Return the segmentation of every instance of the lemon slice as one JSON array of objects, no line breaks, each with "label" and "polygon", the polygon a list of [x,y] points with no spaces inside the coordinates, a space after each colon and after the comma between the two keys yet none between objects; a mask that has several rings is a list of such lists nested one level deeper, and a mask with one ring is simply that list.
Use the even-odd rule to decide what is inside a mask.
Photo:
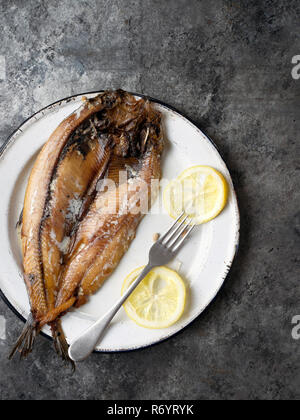
[{"label": "lemon slice", "polygon": [[[186,297],[186,290],[185,285],[181,277],[174,271],[166,267],[156,267],[151,271],[139,285],[123,305],[126,312],[129,317],[140,326],[153,329],[165,328],[171,326],[181,317],[184,310]],[[129,274],[124,281],[122,288],[122,294],[137,277],[144,267],[140,267]]]},{"label": "lemon slice", "polygon": [[171,217],[176,219],[184,210],[193,220],[197,224],[205,223],[216,217],[224,208],[226,204],[228,196],[228,186],[224,177],[220,172],[209,166],[194,166],[184,171],[173,181],[168,184],[164,191],[164,204],[167,211]]}]

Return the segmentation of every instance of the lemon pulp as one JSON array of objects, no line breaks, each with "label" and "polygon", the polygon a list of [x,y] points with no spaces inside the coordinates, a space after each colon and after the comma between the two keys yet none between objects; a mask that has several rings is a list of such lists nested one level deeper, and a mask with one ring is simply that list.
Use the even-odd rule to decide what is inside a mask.
[{"label": "lemon pulp", "polygon": [[[124,308],[128,316],[139,325],[143,327],[156,329],[169,327],[175,323],[181,317],[184,310],[186,297],[186,290],[185,285],[181,277],[175,271],[165,267],[156,267],[147,275],[127,300],[124,304]],[[122,294],[137,277],[144,267],[135,270],[127,276],[123,284],[122,290]]]},{"label": "lemon pulp", "polygon": [[182,172],[175,180],[170,182],[164,191],[164,204],[167,211],[172,218],[176,218],[181,214],[183,210],[191,217],[196,224],[201,224],[209,221],[216,217],[224,208],[226,204],[228,196],[228,186],[224,177],[220,172],[213,168],[208,166],[194,166]]}]

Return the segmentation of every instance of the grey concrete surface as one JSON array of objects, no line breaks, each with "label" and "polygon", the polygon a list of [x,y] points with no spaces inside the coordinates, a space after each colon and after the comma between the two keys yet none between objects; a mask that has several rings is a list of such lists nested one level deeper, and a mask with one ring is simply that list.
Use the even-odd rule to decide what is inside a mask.
[{"label": "grey concrete surface", "polygon": [[175,337],[157,346],[132,353],[94,355],[79,367],[73,376],[57,359],[50,342],[43,338],[38,340],[34,353],[24,362],[6,360],[9,350],[23,325],[4,303],[0,301],[0,399],[287,399],[300,399],[300,341],[292,338],[292,317],[300,315],[299,286],[300,205],[299,198],[299,105],[300,81],[292,77],[292,57],[300,53],[299,30],[300,6],[297,0],[263,0],[259,1],[199,0],[79,0],[0,0],[0,138],[2,142],[26,118],[51,102],[75,93],[99,89],[120,87],[156,97],[176,107],[193,119],[214,140],[231,171],[238,196],[241,213],[241,237],[240,250],[225,284],[215,301],[192,325]]}]

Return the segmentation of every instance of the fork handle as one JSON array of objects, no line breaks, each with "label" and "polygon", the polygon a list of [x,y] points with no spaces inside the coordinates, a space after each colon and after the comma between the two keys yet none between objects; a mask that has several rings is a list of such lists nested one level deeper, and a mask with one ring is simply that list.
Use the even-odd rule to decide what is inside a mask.
[{"label": "fork handle", "polygon": [[71,343],[69,350],[69,355],[72,360],[76,362],[79,362],[84,360],[91,354],[102,337],[105,330],[124,303],[140,283],[146,276],[155,266],[149,262],[142,271],[138,277],[131,285],[122,296],[107,313],[90,327],[82,334]]}]

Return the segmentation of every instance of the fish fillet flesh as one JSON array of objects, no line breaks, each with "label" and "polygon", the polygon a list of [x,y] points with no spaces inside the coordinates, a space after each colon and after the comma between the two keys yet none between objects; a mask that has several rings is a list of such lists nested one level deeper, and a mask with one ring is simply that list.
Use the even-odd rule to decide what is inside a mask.
[{"label": "fish fillet flesh", "polygon": [[161,156],[163,149],[163,138],[161,126],[161,116],[146,99],[137,99],[129,93],[120,90],[105,92],[90,100],[86,100],[80,109],[64,120],[51,136],[38,156],[30,176],[25,196],[21,232],[24,272],[24,278],[31,304],[31,314],[20,337],[13,350],[11,356],[18,350],[23,358],[31,352],[35,337],[45,324],[50,324],[56,349],[63,359],[67,359],[67,345],[60,323],[61,318],[71,307],[78,307],[85,303],[90,295],[94,294],[117,266],[135,237],[137,228],[142,218],[151,207],[161,174]]}]

